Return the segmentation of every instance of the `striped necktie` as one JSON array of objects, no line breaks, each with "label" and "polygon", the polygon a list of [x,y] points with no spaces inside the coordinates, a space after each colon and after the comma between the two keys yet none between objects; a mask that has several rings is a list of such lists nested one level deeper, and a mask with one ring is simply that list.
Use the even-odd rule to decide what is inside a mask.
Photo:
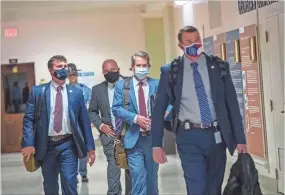
[{"label": "striped necktie", "polygon": [[193,76],[195,85],[196,93],[199,104],[200,109],[201,121],[203,125],[210,125],[212,122],[212,118],[209,104],[206,92],[201,75],[199,72],[198,67],[199,66],[198,63],[194,62],[195,63],[191,63],[193,70]]}]

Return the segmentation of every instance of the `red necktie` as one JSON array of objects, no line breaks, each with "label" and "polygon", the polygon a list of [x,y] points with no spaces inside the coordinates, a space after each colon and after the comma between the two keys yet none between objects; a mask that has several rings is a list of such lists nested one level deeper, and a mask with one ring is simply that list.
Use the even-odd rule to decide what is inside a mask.
[{"label": "red necktie", "polygon": [[146,117],[147,117],[146,108],[145,98],[144,93],[143,87],[142,87],[144,83],[143,82],[139,82],[139,89],[138,93],[139,97],[138,100],[139,98],[139,107],[140,115]]},{"label": "red necktie", "polygon": [[62,130],[62,124],[63,112],[63,108],[62,91],[63,87],[62,86],[58,86],[57,89],[56,98],[54,114],[54,127],[53,125],[54,130],[58,133]]}]

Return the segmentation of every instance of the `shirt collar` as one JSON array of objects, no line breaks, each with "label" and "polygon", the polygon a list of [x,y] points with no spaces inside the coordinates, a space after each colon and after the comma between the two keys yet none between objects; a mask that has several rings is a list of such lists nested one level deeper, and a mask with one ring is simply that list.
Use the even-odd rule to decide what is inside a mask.
[{"label": "shirt collar", "polygon": [[[57,88],[59,85],[55,82],[52,80],[51,81],[51,85],[54,89],[58,89]],[[62,86],[64,89],[66,87],[66,83],[65,82]]]},{"label": "shirt collar", "polygon": [[[203,54],[202,53],[196,62],[197,63],[200,65],[204,63],[205,61],[205,55]],[[188,65],[189,64],[193,63],[195,61],[193,61],[187,57],[185,55],[184,58],[184,63]]]},{"label": "shirt collar", "polygon": [[114,89],[115,83],[109,83],[108,81],[108,88],[112,89],[113,87]]},{"label": "shirt collar", "polygon": [[[139,84],[140,80],[139,82],[134,76],[133,78],[134,86],[140,85]],[[145,85],[147,86],[148,85],[147,78],[147,76],[145,79],[140,82],[143,82],[144,84]]]}]

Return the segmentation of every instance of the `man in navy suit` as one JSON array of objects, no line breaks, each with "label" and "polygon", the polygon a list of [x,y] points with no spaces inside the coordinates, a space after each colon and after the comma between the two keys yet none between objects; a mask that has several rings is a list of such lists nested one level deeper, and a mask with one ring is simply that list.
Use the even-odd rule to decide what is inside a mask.
[{"label": "man in navy suit", "polygon": [[124,141],[124,146],[127,150],[127,159],[132,181],[132,195],[157,195],[158,193],[157,173],[158,169],[158,164],[152,159],[152,130],[150,130],[151,114],[151,109],[148,103],[150,97],[156,93],[158,84],[157,80],[148,77],[149,67],[150,69],[149,57],[147,53],[142,51],[138,51],[131,57],[132,65],[131,69],[135,75],[130,78],[129,102],[128,109],[127,111],[124,107],[125,96],[124,89],[124,84],[125,80],[118,81],[115,87],[113,105],[112,110],[115,117],[120,119],[128,125]]},{"label": "man in navy suit", "polygon": [[[83,158],[88,155],[90,167],[95,162],[95,146],[87,110],[85,106],[82,90],[76,88],[71,85],[66,85],[65,81],[68,75],[67,64],[66,57],[58,55],[51,58],[48,62],[48,68],[52,78],[50,83],[33,87],[27,103],[23,124],[22,153],[25,159],[29,159],[33,154],[39,163],[42,169],[44,192],[49,195],[59,195],[58,175],[60,174],[62,190],[63,195],[77,195],[77,178],[78,158]],[[35,111],[43,93],[43,102],[40,115],[37,124],[34,124],[35,120]]]},{"label": "man in navy suit", "polygon": [[237,147],[239,153],[247,152],[245,135],[235,89],[231,77],[228,63],[214,57],[201,52],[202,45],[201,38],[197,29],[191,26],[185,26],[178,34],[179,47],[184,51],[184,55],[178,58],[171,63],[162,67],[160,80],[157,93],[152,121],[153,145],[153,157],[155,161],[162,164],[167,161],[162,145],[164,121],[164,113],[170,101],[173,107],[171,112],[172,120],[172,129],[176,134],[177,148],[181,161],[187,188],[187,195],[214,195],[221,194],[221,190],[226,162],[226,146],[232,155]]}]

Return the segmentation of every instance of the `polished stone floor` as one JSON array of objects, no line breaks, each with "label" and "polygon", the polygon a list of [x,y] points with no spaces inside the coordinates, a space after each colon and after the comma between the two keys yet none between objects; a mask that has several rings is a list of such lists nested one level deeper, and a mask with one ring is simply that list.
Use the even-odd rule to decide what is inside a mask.
[{"label": "polished stone floor", "polygon": [[[40,171],[34,173],[30,173],[26,172],[23,166],[22,162],[22,158],[20,154],[5,154],[1,156],[2,165],[2,195],[19,195],[25,194],[29,195],[36,194],[43,194],[42,187],[42,179]],[[179,159],[175,156],[168,156],[168,163],[164,165],[160,166],[159,175],[159,189],[161,195],[173,195],[177,194],[184,195],[186,194],[182,171]],[[89,168],[89,171],[88,175],[90,180],[87,184],[79,182],[78,188],[79,194],[84,195],[105,195],[107,190],[106,175],[107,163],[101,147],[97,147],[97,157],[96,162],[93,167]],[[264,195],[273,195],[275,194],[266,190],[263,190]],[[122,176],[122,185],[124,180]]]}]

